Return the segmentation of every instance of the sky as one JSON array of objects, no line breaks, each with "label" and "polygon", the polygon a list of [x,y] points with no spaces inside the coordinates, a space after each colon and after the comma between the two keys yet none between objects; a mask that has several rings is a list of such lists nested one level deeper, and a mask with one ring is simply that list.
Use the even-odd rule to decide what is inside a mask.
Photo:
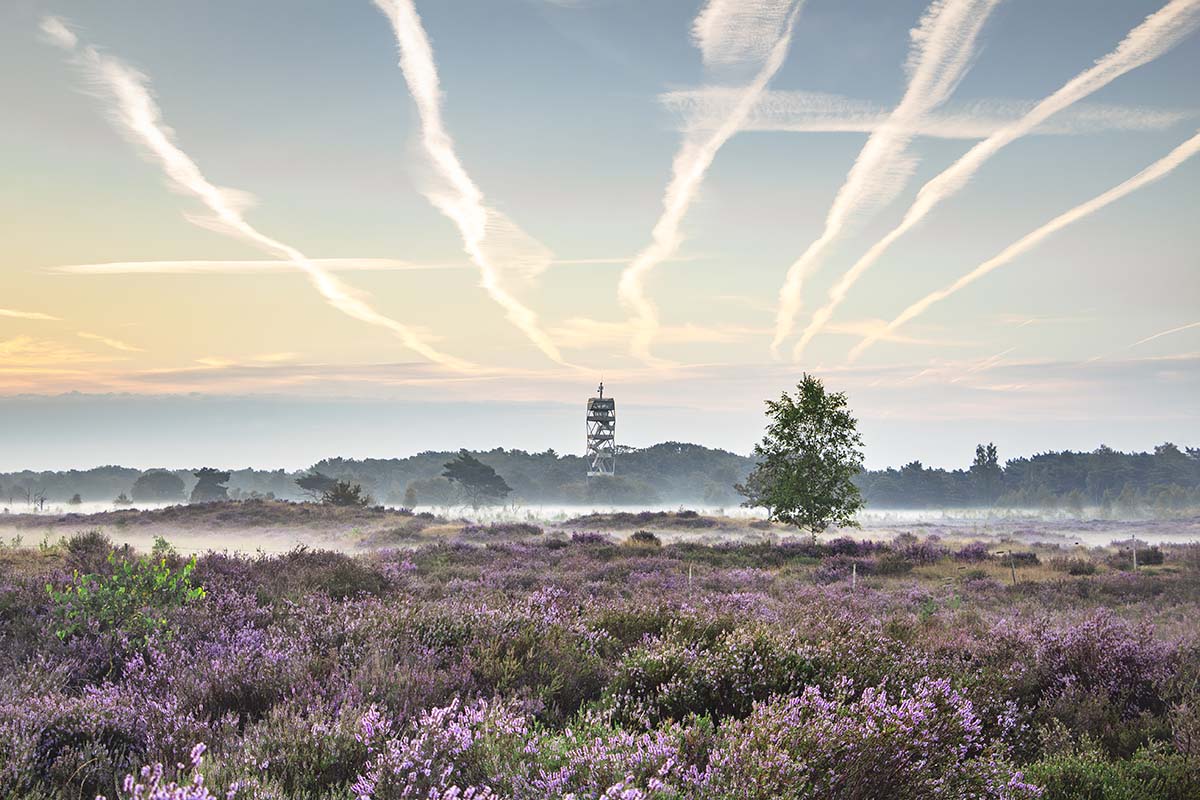
[{"label": "sky", "polygon": [[618,403],[618,441],[636,446],[677,439],[748,453],[763,429],[763,403],[812,373],[848,396],[864,432],[868,465],[965,465],[979,441],[996,441],[1004,458],[1057,449],[1148,449],[1165,440],[1200,445],[1200,234],[1195,223],[1200,193],[1200,0],[806,0],[468,0],[108,2],[9,0],[0,14],[0,470],[135,466],[303,467],[325,456],[386,457],[462,447],[583,452],[583,404],[601,378]]}]

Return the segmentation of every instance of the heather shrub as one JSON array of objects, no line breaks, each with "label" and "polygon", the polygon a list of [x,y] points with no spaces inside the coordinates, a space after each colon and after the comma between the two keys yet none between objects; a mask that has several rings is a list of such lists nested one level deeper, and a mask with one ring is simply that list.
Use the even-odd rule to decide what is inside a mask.
[{"label": "heather shrub", "polygon": [[604,682],[607,665],[596,648],[593,638],[584,631],[571,625],[569,620],[554,618],[559,610],[549,605],[539,608],[535,605],[491,635],[474,639],[470,645],[472,671],[476,685],[483,694],[517,697],[528,700],[547,717],[560,720],[570,716],[584,704],[598,697]]},{"label": "heather shrub", "polygon": [[[114,794],[115,800],[218,800],[204,785],[204,777],[199,771],[205,749],[204,744],[198,744],[192,749],[190,757],[190,770],[182,764],[178,764],[177,769],[179,773],[174,780],[168,780],[162,762],[157,762],[150,766],[143,766],[138,775],[127,774],[120,787]],[[227,800],[233,800],[237,793],[236,789],[229,792]],[[99,796],[96,800],[106,800],[106,796]],[[182,777],[186,782],[180,783]]]},{"label": "heather shrub", "polygon": [[1173,654],[1171,648],[1153,638],[1151,631],[1130,625],[1106,611],[1098,611],[1075,625],[1029,631],[1002,625],[992,631],[997,640],[1012,656],[1013,693],[1018,700],[1038,709],[1039,720],[1060,722],[1076,738],[1088,737],[1099,742],[1109,753],[1127,755],[1161,729],[1164,701],[1160,693],[1164,681],[1173,673]]},{"label": "heather shrub", "polygon": [[745,625],[723,633],[710,644],[687,638],[672,630],[627,653],[618,665],[605,693],[605,704],[612,709],[617,719],[649,728],[664,720],[683,720],[691,716],[708,716],[718,720],[728,717],[742,717],[750,712],[755,701],[777,694],[797,693],[821,673],[813,653],[792,637],[759,626]]},{"label": "heather shrub", "polygon": [[707,797],[751,800],[784,797],[828,800],[880,798],[1013,798],[1035,798],[1036,793],[981,736],[981,723],[970,702],[945,681],[925,679],[908,691],[891,693],[884,687],[868,688],[857,694],[848,683],[827,694],[817,687],[809,687],[799,697],[781,698],[757,705],[750,716],[721,730],[706,772]]},{"label": "heather shrub", "polygon": [[985,542],[972,542],[965,545],[953,553],[952,557],[956,561],[970,563],[975,563],[987,561],[991,559],[990,549]]},{"label": "heather shrub", "polygon": [[899,575],[906,574],[912,571],[914,563],[898,553],[888,553],[877,559],[875,569],[876,573],[880,575]]},{"label": "heather shrub", "polygon": [[366,742],[379,741],[370,748],[367,764],[352,786],[354,795],[381,800],[469,797],[482,798],[493,796],[492,787],[500,776],[514,772],[511,762],[522,758],[528,723],[522,714],[510,705],[500,702],[480,701],[466,705],[456,700],[449,705],[425,711],[403,735],[396,737],[381,736],[377,730],[380,720],[364,718],[361,736]]},{"label": "heather shrub", "polygon": [[246,728],[241,745],[246,761],[258,778],[289,797],[324,797],[344,793],[362,770],[367,761],[368,745],[362,734],[363,719],[369,715],[375,716],[376,712],[351,704],[338,705],[322,700],[290,699],[272,708],[262,719]]},{"label": "heather shrub", "polygon": [[1081,558],[1076,558],[1060,557],[1049,560],[1048,564],[1051,569],[1068,574],[1072,576],[1086,576],[1095,574],[1097,570],[1096,564],[1089,560]]},{"label": "heather shrub", "polygon": [[97,528],[77,533],[66,540],[66,565],[67,569],[84,573],[99,572],[105,568],[108,556],[115,549],[108,536]]},{"label": "heather shrub", "polygon": [[650,531],[642,530],[637,530],[626,539],[625,544],[629,546],[649,548],[662,548],[662,543],[659,537]]},{"label": "heather shrub", "polygon": [[145,761],[151,744],[139,710],[114,693],[88,693],[77,697],[57,693],[16,699],[0,706],[0,783],[14,793],[41,796],[95,797],[99,793],[114,792],[126,774]]}]

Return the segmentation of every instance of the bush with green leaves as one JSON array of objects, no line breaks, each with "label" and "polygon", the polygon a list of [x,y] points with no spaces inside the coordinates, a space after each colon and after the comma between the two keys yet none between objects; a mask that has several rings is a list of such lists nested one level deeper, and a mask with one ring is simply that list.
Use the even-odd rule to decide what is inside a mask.
[{"label": "bush with green leaves", "polygon": [[175,559],[163,554],[144,557],[124,558],[111,551],[108,557],[106,574],[74,572],[71,581],[60,590],[48,583],[46,588],[53,602],[57,636],[64,640],[83,633],[117,631],[127,634],[131,640],[144,642],[154,633],[168,632],[167,612],[206,596],[204,587],[192,585],[191,577],[196,565],[195,557],[179,565]]}]

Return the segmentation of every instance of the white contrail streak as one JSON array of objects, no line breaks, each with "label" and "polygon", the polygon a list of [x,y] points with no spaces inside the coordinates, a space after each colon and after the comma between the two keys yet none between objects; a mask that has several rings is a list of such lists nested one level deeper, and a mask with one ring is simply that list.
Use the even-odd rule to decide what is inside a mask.
[{"label": "white contrail streak", "polygon": [[[1200,132],[1164,157],[1124,182],[1058,216],[1010,245],[994,257],[986,261],[948,285],[929,294],[911,305],[884,327],[864,338],[848,355],[852,363],[868,348],[885,335],[891,334],[936,304],[1027,252],[1058,231],[1098,211],[1131,193],[1165,176],[1200,151]],[[1173,330],[1145,339],[1131,347],[1174,331]]]},{"label": "white contrail streak", "polygon": [[287,261],[304,272],[323,297],[339,311],[361,321],[387,329],[397,336],[405,346],[429,360],[455,370],[468,371],[474,367],[470,363],[436,350],[411,328],[378,312],[341,281],[293,247],[262,234],[242,217],[245,196],[214,185],[205,177],[196,163],[174,143],[172,131],[163,123],[161,112],[150,91],[146,77],[117,59],[100,53],[91,46],[79,46],[77,38],[59,18],[47,17],[42,22],[42,30],[52,42],[72,53],[91,79],[109,94],[115,102],[112,115],[123,132],[146,149],[163,170],[171,184],[181,192],[194,196],[213,212],[215,220],[191,220],[251,243],[262,250]]},{"label": "white contrail streak", "polygon": [[32,312],[0,308],[0,317],[7,318],[44,321],[60,321],[59,317],[54,316],[40,312]]},{"label": "white contrail streak", "polygon": [[[400,50],[400,67],[419,114],[422,146],[431,164],[445,185],[426,193],[430,202],[456,225],[463,241],[465,251],[480,270],[482,287],[504,310],[509,321],[525,334],[549,359],[561,364],[566,364],[556,345],[540,327],[536,314],[503,286],[502,266],[515,266],[527,275],[533,276],[551,262],[550,254],[499,213],[485,206],[483,193],[474,183],[459,159],[442,117],[440,83],[431,45],[412,0],[375,0],[376,5],[390,21]],[[497,250],[508,251],[499,256]]]},{"label": "white contrail streak", "polygon": [[1088,359],[1089,363],[1099,361],[1116,355],[1125,351],[1133,349],[1139,346],[1166,336],[1192,329],[1200,328],[1200,322],[1194,322],[1169,329],[1144,338],[1109,353],[1095,356]]},{"label": "white contrail streak", "polygon": [[899,238],[916,225],[938,205],[962,189],[989,158],[1007,145],[1029,133],[1048,118],[1091,94],[1127,72],[1154,60],[1184,39],[1200,24],[1200,0],[1172,0],[1130,32],[1114,50],[1040,102],[1024,116],[974,146],[961,158],[923,186],[899,225],[872,246],[841,278],[830,290],[828,302],[816,312],[794,349],[793,356],[798,360],[807,345],[821,330],[858,280]]},{"label": "white contrail streak", "polygon": [[[873,133],[890,121],[893,109],[871,102],[828,93],[793,90],[767,90],[744,123],[741,132],[800,132]],[[1087,135],[1110,131],[1150,131],[1166,129],[1198,115],[1193,109],[1081,102],[1037,127],[1031,134],[1044,135]],[[993,99],[977,99],[957,105],[947,104],[913,121],[910,132],[913,136],[945,139],[984,139],[1028,112],[1037,102]],[[658,98],[664,109],[680,118],[682,130],[711,130],[720,125],[738,99],[739,89],[719,86],[663,92]]]},{"label": "white contrail streak", "polygon": [[1127,349],[1131,349],[1154,340],[1173,334],[1200,327],[1200,321],[1180,326],[1149,336],[1131,344]]},{"label": "white contrail streak", "polygon": [[801,304],[804,279],[819,268],[825,251],[836,241],[851,220],[872,208],[879,208],[891,200],[911,176],[915,162],[906,152],[922,119],[949,98],[970,65],[980,31],[999,0],[934,0],[911,33],[913,42],[906,65],[909,81],[906,91],[886,122],[871,135],[860,152],[829,210],[822,233],[790,267],[780,290],[772,352],[777,358],[779,348],[793,329]]},{"label": "white contrail streak", "polygon": [[[659,325],[657,309],[645,292],[644,279],[650,271],[677,252],[682,242],[681,224],[702,183],[704,178],[718,151],[739,129],[784,61],[790,44],[793,27],[805,0],[800,0],[791,7],[757,75],[741,91],[741,96],[721,125],[711,132],[698,136],[687,135],[674,159],[672,176],[664,195],[662,212],[652,232],[652,243],[639,253],[623,272],[619,280],[618,295],[621,301],[634,316],[634,333],[630,352],[647,363],[657,363],[649,349]],[[718,7],[728,10],[737,4],[724,0],[712,0],[698,19],[703,19]],[[720,30],[722,24],[709,16],[706,30]],[[731,39],[709,33],[710,40],[699,39],[703,50],[706,41]],[[705,51],[705,59],[722,62],[728,60]],[[748,40],[740,34],[734,40],[740,42]]]},{"label": "white contrail streak", "polygon": [[125,352],[145,352],[143,348],[137,347],[117,339],[89,332],[80,331],[76,334],[81,338],[101,343],[113,349]]}]

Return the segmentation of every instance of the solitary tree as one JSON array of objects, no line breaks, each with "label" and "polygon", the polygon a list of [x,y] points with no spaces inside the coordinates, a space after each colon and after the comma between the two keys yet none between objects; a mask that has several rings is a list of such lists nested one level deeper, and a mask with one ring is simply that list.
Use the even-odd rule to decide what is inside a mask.
[{"label": "solitary tree", "polygon": [[204,468],[193,473],[198,480],[191,494],[190,501],[192,503],[223,501],[228,499],[228,490],[224,484],[230,480],[231,474],[227,471],[222,471],[212,468]]},{"label": "solitary tree", "polygon": [[974,460],[970,469],[970,475],[975,486],[977,499],[988,504],[994,503],[999,497],[1003,479],[1003,471],[999,464],[997,448],[993,442],[986,445],[981,444],[977,445]]},{"label": "solitary tree", "polygon": [[373,501],[370,495],[358,484],[336,479],[332,484],[322,495],[322,503],[329,505],[348,507],[365,507]]},{"label": "solitary tree", "polygon": [[295,479],[296,485],[308,496],[316,500],[323,500],[325,494],[331,489],[337,481],[330,477],[316,470]]},{"label": "solitary tree", "polygon": [[511,491],[511,487],[492,468],[471,455],[463,448],[455,459],[445,464],[442,476],[458,486],[467,502],[476,510],[483,505],[493,504],[504,499]]},{"label": "solitary tree", "polygon": [[744,484],[734,487],[747,498],[743,506],[767,508],[770,519],[784,522],[809,531],[814,539],[831,525],[856,526],[855,515],[863,506],[861,494],[853,479],[863,467],[862,441],[844,393],[827,393],[821,381],[805,373],[794,397],[784,392],[778,401],[766,401],[768,422],[763,440],[753,448],[757,463]]}]

